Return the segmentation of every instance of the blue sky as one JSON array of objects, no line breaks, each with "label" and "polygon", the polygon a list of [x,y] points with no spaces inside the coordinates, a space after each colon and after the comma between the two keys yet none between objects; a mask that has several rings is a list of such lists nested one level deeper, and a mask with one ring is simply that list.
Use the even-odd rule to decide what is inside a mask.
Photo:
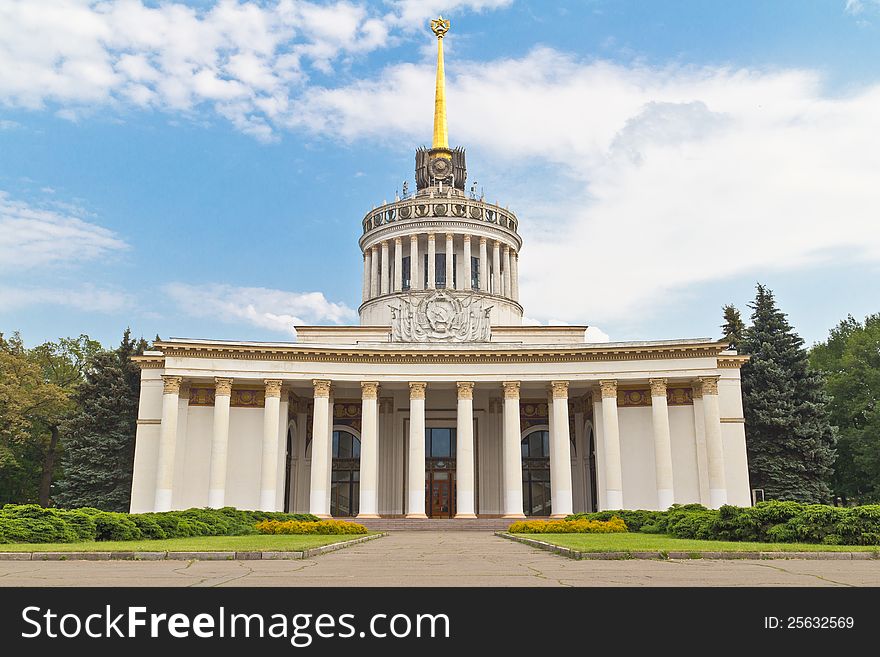
[{"label": "blue sky", "polygon": [[21,330],[28,344],[83,332],[112,345],[129,324],[136,334],[288,341],[293,323],[356,323],[362,265],[357,243],[362,215],[412,178],[414,148],[430,140],[435,42],[425,26],[440,10],[454,22],[446,44],[451,142],[468,148],[469,178],[519,215],[525,243],[521,258],[522,300],[531,322],[594,324],[616,341],[717,335],[721,305],[732,301],[744,310],[758,280],[771,288],[807,342],[821,340],[842,317],[878,312],[880,130],[880,3],[873,0],[806,2],[534,2],[487,0],[376,2],[189,2],[0,0],[0,331]]}]

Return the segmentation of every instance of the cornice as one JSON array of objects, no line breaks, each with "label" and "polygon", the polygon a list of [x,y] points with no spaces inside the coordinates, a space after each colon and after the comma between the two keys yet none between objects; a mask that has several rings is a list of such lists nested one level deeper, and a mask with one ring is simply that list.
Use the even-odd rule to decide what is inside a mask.
[{"label": "cornice", "polygon": [[412,234],[420,235],[430,231],[440,234],[453,231],[456,235],[469,234],[472,238],[484,236],[489,239],[502,241],[513,247],[517,253],[522,247],[523,241],[518,234],[504,227],[494,224],[481,221],[454,217],[426,217],[385,224],[381,227],[371,230],[359,239],[359,245],[362,251],[376,246],[382,242],[397,237],[405,237]]},{"label": "cornice", "polygon": [[722,354],[718,356],[718,368],[739,368],[750,360],[750,355],[724,355]]},{"label": "cornice", "polygon": [[366,348],[361,345],[307,345],[286,344],[271,345],[176,343],[159,342],[155,346],[164,352],[166,358],[199,358],[307,362],[375,363],[379,361],[390,364],[469,364],[600,362],[630,360],[655,360],[716,357],[726,346],[715,342],[674,345],[643,345],[604,347],[600,346],[572,347],[567,345],[533,346],[524,345],[519,348],[498,347],[489,349],[474,348],[462,349],[457,345],[435,344],[426,347],[397,349],[380,346]]},{"label": "cornice", "polygon": [[131,361],[137,364],[142,369],[162,369],[165,365],[165,356],[146,356],[140,355],[138,356],[132,356]]}]

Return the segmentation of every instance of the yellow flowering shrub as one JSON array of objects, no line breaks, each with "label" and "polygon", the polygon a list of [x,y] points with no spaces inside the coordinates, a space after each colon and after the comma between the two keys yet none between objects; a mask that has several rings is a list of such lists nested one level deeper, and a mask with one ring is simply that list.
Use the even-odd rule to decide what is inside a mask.
[{"label": "yellow flowering shrub", "polygon": [[627,526],[621,518],[615,516],[606,521],[581,519],[569,520],[530,520],[514,522],[509,526],[508,531],[512,533],[538,534],[545,533],[612,533],[627,532]]},{"label": "yellow flowering shrub", "polygon": [[321,534],[325,535],[362,534],[368,533],[367,528],[360,524],[352,522],[330,519],[332,520],[306,521],[299,521],[295,520],[285,521],[265,520],[256,524],[257,531],[262,534]]}]

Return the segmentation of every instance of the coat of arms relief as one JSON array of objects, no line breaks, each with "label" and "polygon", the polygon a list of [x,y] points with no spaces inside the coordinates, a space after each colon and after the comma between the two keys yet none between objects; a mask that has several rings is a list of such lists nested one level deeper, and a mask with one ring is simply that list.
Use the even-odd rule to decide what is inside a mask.
[{"label": "coat of arms relief", "polygon": [[434,341],[457,342],[469,342],[490,341],[490,313],[492,306],[486,304],[484,299],[475,295],[458,296],[441,290],[422,298],[413,295],[401,298],[397,306],[391,306],[392,316],[392,342],[425,342]]}]

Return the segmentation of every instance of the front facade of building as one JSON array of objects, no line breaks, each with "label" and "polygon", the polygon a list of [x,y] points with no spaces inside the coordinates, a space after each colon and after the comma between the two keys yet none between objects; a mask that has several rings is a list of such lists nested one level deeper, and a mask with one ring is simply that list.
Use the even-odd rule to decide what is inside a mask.
[{"label": "front facade of building", "polygon": [[564,516],[572,512],[627,508],[665,509],[674,503],[750,505],[739,369],[745,358],[708,339],[618,343],[586,343],[585,326],[523,327],[518,285],[519,221],[511,211],[466,193],[465,150],[448,147],[442,43],[449,24],[440,18],[431,25],[439,40],[433,147],[416,151],[416,191],[370,211],[362,221],[363,280],[359,327],[297,327],[296,343],[255,343],[176,339],[155,342],[154,350],[136,358],[143,369],[131,509],[136,512],[210,506],[310,512],[320,516],[438,518]]}]

